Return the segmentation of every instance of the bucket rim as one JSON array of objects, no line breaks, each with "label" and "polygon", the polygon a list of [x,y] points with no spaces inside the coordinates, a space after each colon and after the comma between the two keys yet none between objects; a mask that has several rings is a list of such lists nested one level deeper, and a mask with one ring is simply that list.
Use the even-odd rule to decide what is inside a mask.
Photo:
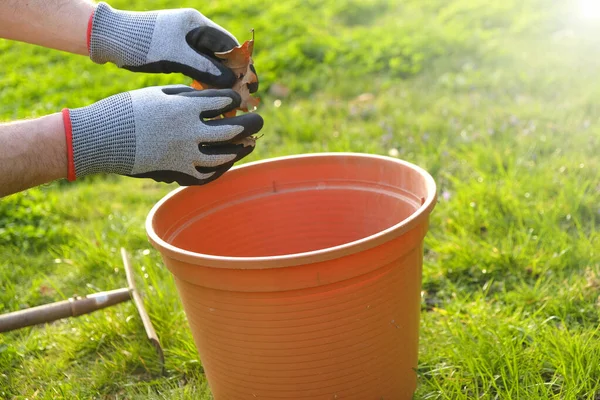
[{"label": "bucket rim", "polygon": [[147,236],[150,242],[162,255],[183,262],[207,267],[245,269],[260,269],[284,267],[322,262],[339,258],[364,251],[396,238],[414,228],[428,218],[437,201],[437,188],[434,178],[423,168],[410,162],[393,157],[376,154],[353,152],[319,152],[273,157],[234,166],[230,171],[250,168],[259,165],[297,159],[318,158],[353,158],[376,159],[397,163],[409,168],[418,173],[424,179],[427,190],[427,196],[419,207],[410,216],[395,224],[383,230],[356,240],[331,247],[303,252],[270,256],[244,257],[222,256],[189,251],[172,245],[160,237],[153,229],[153,220],[155,215],[162,206],[172,198],[180,193],[194,186],[182,186],[171,191],[161,198],[151,209],[146,217],[145,226]]}]

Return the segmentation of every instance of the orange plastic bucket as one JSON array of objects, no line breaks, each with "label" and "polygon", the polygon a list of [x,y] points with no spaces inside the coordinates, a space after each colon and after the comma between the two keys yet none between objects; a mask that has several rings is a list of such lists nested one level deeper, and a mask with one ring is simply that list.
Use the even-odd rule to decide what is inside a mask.
[{"label": "orange plastic bucket", "polygon": [[416,389],[423,240],[428,228],[429,215],[435,205],[436,189],[433,178],[420,167],[392,158],[356,153],[326,153],[276,158],[235,167],[222,177],[206,186],[179,188],[158,202],[147,217],[146,228],[150,241],[161,253],[166,265],[173,275],[215,400],[260,399],[264,400],[309,399],[403,400],[411,398]]}]

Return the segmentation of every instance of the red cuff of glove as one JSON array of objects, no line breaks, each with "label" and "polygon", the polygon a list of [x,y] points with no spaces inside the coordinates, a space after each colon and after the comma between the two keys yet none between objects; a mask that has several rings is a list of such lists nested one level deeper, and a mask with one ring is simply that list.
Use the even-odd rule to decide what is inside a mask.
[{"label": "red cuff of glove", "polygon": [[86,38],[88,54],[90,53],[90,49],[91,35],[93,23],[93,19],[96,9],[94,9],[94,10],[91,14],[88,21],[87,32],[87,38]]},{"label": "red cuff of glove", "polygon": [[74,181],[76,178],[75,172],[73,152],[72,137],[72,127],[71,123],[69,110],[66,108],[62,110],[63,121],[65,129],[65,134],[67,150],[67,159],[68,163],[67,176],[68,181]]}]

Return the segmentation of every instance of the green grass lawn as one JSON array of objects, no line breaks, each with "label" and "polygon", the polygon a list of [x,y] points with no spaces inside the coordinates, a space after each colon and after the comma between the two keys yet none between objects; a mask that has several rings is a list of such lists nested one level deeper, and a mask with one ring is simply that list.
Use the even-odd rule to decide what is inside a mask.
[{"label": "green grass lawn", "polygon": [[[255,152],[243,162],[283,155],[327,151],[351,151],[393,155],[426,168],[436,179],[440,196],[426,241],[423,285],[418,399],[600,399],[600,72],[600,21],[578,19],[577,2],[533,1],[442,0],[341,0],[216,2],[115,0],[113,6],[139,10],[172,7],[196,7],[245,41],[256,30],[255,62],[261,81],[261,112],[266,124]],[[132,302],[84,316],[0,335],[0,398],[15,399],[134,398],[147,399],[211,398],[172,278],[147,240],[143,223],[151,206],[176,186],[112,176],[93,176],[74,183],[57,182],[0,200],[0,313],[127,285],[118,250],[122,245],[130,251],[141,291],[166,355],[166,375],[161,375],[158,362]],[[32,117],[92,103],[112,94],[150,85],[191,82],[179,75],[143,75],[91,63],[87,58],[0,40],[0,121]],[[284,85],[291,91],[285,98],[270,90],[274,84]]]}]

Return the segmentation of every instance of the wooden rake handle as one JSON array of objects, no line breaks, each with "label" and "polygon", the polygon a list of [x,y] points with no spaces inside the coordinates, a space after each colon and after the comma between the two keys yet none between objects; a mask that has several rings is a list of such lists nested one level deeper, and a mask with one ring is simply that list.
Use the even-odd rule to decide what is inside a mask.
[{"label": "wooden rake handle", "polygon": [[160,342],[151,322],[150,318],[146,310],[142,299],[136,288],[135,282],[133,277],[133,273],[128,254],[124,248],[121,248],[121,254],[126,274],[128,284],[132,297],[143,323],[147,336],[157,351],[161,363],[161,367],[164,373],[164,353],[160,344]]},{"label": "wooden rake handle", "polygon": [[0,333],[20,329],[26,327],[55,321],[60,319],[77,316],[90,313],[131,299],[131,293],[129,288],[123,288],[114,290],[101,292],[88,295],[84,297],[75,296],[66,300],[30,308],[0,315]]},{"label": "wooden rake handle", "polygon": [[140,295],[136,288],[129,256],[124,248],[120,249],[128,283],[128,287],[91,294],[84,297],[75,296],[66,300],[34,307],[0,315],[0,333],[6,332],[40,324],[49,323],[61,319],[83,315],[133,299],[144,326],[148,338],[155,348],[160,360],[161,369],[164,375],[164,354],[158,338]]}]

